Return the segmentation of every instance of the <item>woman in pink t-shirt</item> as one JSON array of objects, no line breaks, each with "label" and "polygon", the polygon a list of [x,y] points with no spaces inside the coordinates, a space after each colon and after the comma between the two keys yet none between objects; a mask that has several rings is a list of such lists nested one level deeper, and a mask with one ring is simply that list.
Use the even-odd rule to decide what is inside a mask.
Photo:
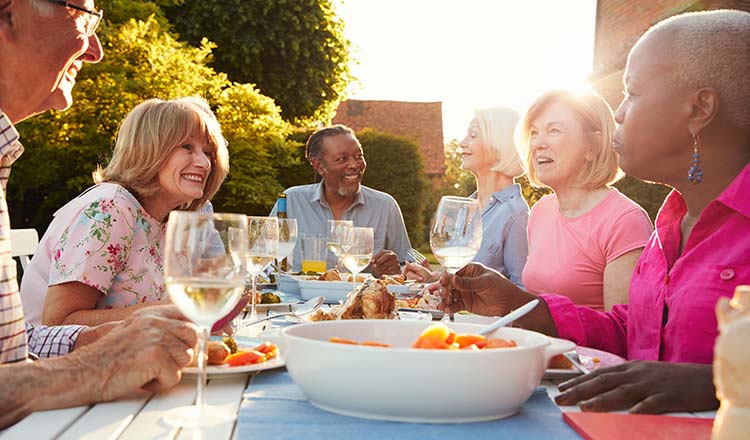
[{"label": "woman in pink t-shirt", "polygon": [[602,98],[592,93],[579,94],[563,91],[552,91],[541,96],[530,107],[519,125],[519,146],[526,161],[529,179],[533,186],[551,188],[555,193],[543,197],[531,210],[528,227],[529,254],[523,273],[523,284],[529,292],[538,294],[552,292],[569,297],[574,303],[598,310],[608,310],[615,304],[628,303],[628,283],[637,260],[652,231],[650,219],[640,206],[610,186],[622,175],[617,164],[617,157],[611,147],[615,124],[611,109]]}]

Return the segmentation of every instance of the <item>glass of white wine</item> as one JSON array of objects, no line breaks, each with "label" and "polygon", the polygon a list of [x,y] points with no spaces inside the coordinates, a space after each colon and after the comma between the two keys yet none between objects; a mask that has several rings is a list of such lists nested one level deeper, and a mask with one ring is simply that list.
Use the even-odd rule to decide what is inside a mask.
[{"label": "glass of white wine", "polygon": [[279,239],[277,251],[275,257],[277,261],[278,274],[282,272],[282,260],[288,257],[293,253],[298,237],[298,227],[296,219],[292,218],[278,218],[279,226]]},{"label": "glass of white wine", "polygon": [[435,220],[430,232],[430,243],[433,253],[439,262],[450,274],[454,274],[461,268],[473,260],[479,250],[482,240],[482,228],[481,209],[478,200],[464,197],[448,196],[442,196],[437,209]]},{"label": "glass of white wine", "polygon": [[352,273],[352,279],[354,290],[356,290],[357,277],[359,273],[369,265],[373,255],[374,244],[373,233],[373,228],[369,227],[349,227],[345,228],[344,237],[342,244],[342,258],[344,266]]},{"label": "glass of white wine", "polygon": [[350,228],[354,226],[352,220],[327,220],[327,247],[335,256],[337,260],[336,268],[340,273],[342,269],[342,243],[344,240],[344,234],[347,228]]},{"label": "glass of white wine", "polygon": [[252,277],[251,304],[251,314],[249,318],[252,321],[257,320],[256,301],[256,297],[257,275],[263,272],[274,259],[278,251],[279,241],[279,223],[277,217],[248,216],[247,225],[248,223],[247,231],[248,243],[245,261],[246,263],[246,271]]},{"label": "glass of white wine", "polygon": [[211,326],[232,310],[238,302],[244,290],[245,276],[243,266],[247,243],[247,219],[246,215],[182,211],[171,211],[167,227],[164,254],[164,280],[171,300],[187,318],[194,322],[200,329],[197,359],[200,372],[195,405],[172,409],[164,414],[165,421],[171,425],[187,427],[201,427],[233,420],[237,414],[220,407],[207,406],[205,402],[207,343]]}]

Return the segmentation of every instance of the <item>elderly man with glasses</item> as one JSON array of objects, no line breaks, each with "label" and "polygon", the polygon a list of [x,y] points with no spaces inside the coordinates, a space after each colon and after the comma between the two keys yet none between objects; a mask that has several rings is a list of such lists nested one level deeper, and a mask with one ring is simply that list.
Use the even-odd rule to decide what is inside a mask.
[{"label": "elderly man with glasses", "polygon": [[[158,306],[141,310],[125,321],[92,328],[80,326],[34,327],[25,323],[16,277],[16,266],[11,256],[10,225],[5,194],[5,189],[11,165],[23,152],[14,124],[51,109],[64,110],[71,107],[76,75],[85,63],[95,63],[102,59],[102,47],[95,32],[104,14],[95,8],[92,0],[0,0],[0,103],[0,380],[3,384],[0,393],[0,427],[8,426],[33,411],[86,404],[115,398],[139,387],[155,390],[171,387],[180,380],[180,369],[190,362],[197,339],[196,328],[182,320],[173,306]],[[45,359],[32,361],[37,356]]]}]

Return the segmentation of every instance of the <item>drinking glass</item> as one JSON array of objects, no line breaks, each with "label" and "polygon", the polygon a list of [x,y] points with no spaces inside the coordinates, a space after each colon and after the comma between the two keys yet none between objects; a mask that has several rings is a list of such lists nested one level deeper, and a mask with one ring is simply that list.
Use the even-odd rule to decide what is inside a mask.
[{"label": "drinking glass", "polygon": [[207,345],[208,335],[213,324],[232,310],[238,302],[244,290],[245,278],[243,263],[247,245],[247,219],[246,215],[182,211],[171,211],[167,227],[164,254],[164,281],[171,300],[185,316],[200,328],[197,357],[199,372],[195,405],[176,408],[168,411],[164,415],[165,421],[172,425],[187,427],[201,427],[233,420],[237,414],[220,407],[205,405]]},{"label": "drinking glass", "polygon": [[450,274],[454,274],[461,268],[473,260],[480,248],[482,236],[481,208],[477,199],[452,196],[442,196],[437,209],[435,221],[430,232],[430,243],[432,251],[439,262]]},{"label": "drinking glass", "polygon": [[340,273],[342,269],[342,242],[344,239],[344,233],[346,229],[354,226],[352,220],[327,220],[327,247],[335,256],[337,260],[336,268]]},{"label": "drinking glass", "polygon": [[362,270],[368,266],[372,258],[374,245],[373,232],[373,228],[369,227],[350,227],[345,229],[344,240],[342,243],[342,258],[344,266],[352,273],[352,279],[354,290],[356,290],[357,276]]},{"label": "drinking glass", "polygon": [[290,218],[278,218],[279,226],[279,242],[277,251],[275,257],[277,261],[277,268],[279,273],[281,273],[281,261],[285,258],[289,257],[293,252],[295,247],[298,235],[298,227],[296,219]]},{"label": "drinking glass", "polygon": [[326,259],[326,249],[327,238],[314,234],[303,234],[301,246],[302,259],[301,268],[303,272],[312,272],[321,273],[325,272],[327,268]]},{"label": "drinking glass", "polygon": [[248,216],[247,225],[248,223],[247,231],[248,243],[245,260],[247,273],[251,276],[252,280],[251,301],[251,308],[250,321],[257,320],[256,301],[256,294],[257,276],[264,271],[273,260],[278,251],[279,241],[279,221],[278,217]]}]

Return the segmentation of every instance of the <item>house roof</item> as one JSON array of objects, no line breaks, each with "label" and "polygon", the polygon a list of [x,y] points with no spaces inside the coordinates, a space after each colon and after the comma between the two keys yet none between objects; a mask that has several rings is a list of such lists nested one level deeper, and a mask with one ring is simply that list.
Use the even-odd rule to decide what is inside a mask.
[{"label": "house roof", "polygon": [[400,136],[409,137],[417,141],[423,157],[425,173],[429,176],[441,176],[445,174],[445,160],[443,140],[442,115],[442,102],[418,102],[363,100],[348,100],[340,103],[332,122],[334,124],[344,124],[356,131],[369,128]]}]

